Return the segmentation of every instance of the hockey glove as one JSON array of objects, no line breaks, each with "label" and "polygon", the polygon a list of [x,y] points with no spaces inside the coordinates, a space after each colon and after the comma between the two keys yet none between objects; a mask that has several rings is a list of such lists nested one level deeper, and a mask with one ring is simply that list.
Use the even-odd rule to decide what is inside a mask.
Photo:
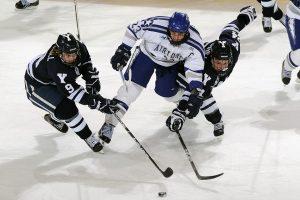
[{"label": "hockey glove", "polygon": [[191,119],[197,116],[199,112],[201,105],[202,107],[203,102],[203,98],[197,95],[191,94],[188,101],[188,106],[187,108],[188,112],[187,116],[190,120]]},{"label": "hockey glove", "polygon": [[239,16],[238,14],[237,20],[241,23],[245,23],[243,24],[247,25],[251,22],[255,20],[257,16],[255,8],[252,6],[245,6],[247,7],[243,7],[240,11]]},{"label": "hockey glove", "polygon": [[98,76],[99,72],[96,68],[92,68],[92,69],[88,71],[89,77],[86,81],[86,89],[88,93],[93,94],[98,94],[96,93],[100,92],[101,86],[100,81]]},{"label": "hockey glove", "polygon": [[112,66],[113,69],[117,71],[122,70],[126,65],[131,55],[131,53],[129,47],[124,44],[121,44],[118,48],[115,53],[112,57],[110,62]]},{"label": "hockey glove", "polygon": [[181,130],[183,125],[185,121],[185,111],[181,110],[177,108],[173,110],[171,115],[167,118],[166,123],[166,124],[170,131],[175,132]]},{"label": "hockey glove", "polygon": [[88,105],[90,109],[96,109],[104,113],[108,114],[112,114],[112,112],[110,108],[110,100],[102,97],[102,96],[98,94],[99,95],[93,95],[93,97],[89,105]]}]

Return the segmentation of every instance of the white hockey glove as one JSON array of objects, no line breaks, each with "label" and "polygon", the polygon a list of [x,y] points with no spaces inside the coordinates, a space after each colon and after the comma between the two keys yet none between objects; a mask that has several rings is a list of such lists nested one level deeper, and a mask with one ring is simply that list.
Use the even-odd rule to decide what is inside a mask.
[{"label": "white hockey glove", "polygon": [[237,18],[239,20],[237,21],[242,21],[247,25],[251,22],[255,20],[257,16],[255,8],[252,6],[246,6],[241,9],[239,14]]},{"label": "white hockey glove", "polygon": [[188,107],[188,104],[186,100],[181,100],[178,105],[176,109],[173,110],[171,115],[167,118],[166,123],[167,127],[171,130],[169,131],[175,132],[181,130],[183,125],[185,121],[186,115],[186,111]]},{"label": "white hockey glove", "polygon": [[167,118],[166,124],[170,131],[175,132],[181,130],[185,121],[185,111],[180,110],[180,109],[177,108],[173,110],[171,115]]}]

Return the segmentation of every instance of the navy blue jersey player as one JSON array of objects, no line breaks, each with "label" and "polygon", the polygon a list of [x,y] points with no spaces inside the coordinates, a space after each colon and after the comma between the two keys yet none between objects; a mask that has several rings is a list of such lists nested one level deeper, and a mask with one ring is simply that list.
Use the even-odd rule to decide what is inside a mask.
[{"label": "navy blue jersey player", "polygon": [[193,91],[186,82],[186,78],[183,72],[184,70],[184,66],[179,67],[179,72],[177,80],[180,86],[184,88],[184,93],[177,107],[173,110],[171,115],[167,119],[166,123],[171,131],[176,131],[181,129],[186,117],[191,118],[195,117],[198,113],[200,109],[208,121],[214,125],[214,135],[219,136],[224,134],[224,126],[221,113],[212,94],[213,89],[223,83],[231,74],[238,60],[240,53],[240,46],[239,33],[242,29],[256,18],[256,14],[255,10],[251,5],[246,7],[242,8],[236,20],[232,21],[224,27],[218,39],[209,43],[205,43],[205,61],[203,77],[202,81],[204,85],[202,91]]},{"label": "navy blue jersey player", "polygon": [[[91,109],[96,109],[102,112],[110,113],[109,103],[110,101],[97,94],[100,90],[100,83],[97,69],[93,67],[89,53],[85,45],[77,40],[69,33],[58,36],[57,42],[51,46],[47,52],[36,57],[28,64],[25,76],[25,87],[28,99],[36,106],[48,112],[43,118],[58,130],[62,132],[67,132],[69,126],[80,138],[84,140],[93,151],[97,152],[101,150],[102,146],[98,139],[91,131],[83,118],[80,114],[75,103],[79,103],[84,105],[88,105]],[[86,89],[75,81],[80,75],[86,81]]]},{"label": "navy blue jersey player", "polygon": [[263,13],[262,22],[263,30],[267,33],[271,32],[272,30],[272,23],[271,18],[275,19],[273,20],[279,20],[284,26],[285,24],[285,17],[281,9],[278,7],[277,0],[256,0],[261,4],[262,8],[262,15]]}]

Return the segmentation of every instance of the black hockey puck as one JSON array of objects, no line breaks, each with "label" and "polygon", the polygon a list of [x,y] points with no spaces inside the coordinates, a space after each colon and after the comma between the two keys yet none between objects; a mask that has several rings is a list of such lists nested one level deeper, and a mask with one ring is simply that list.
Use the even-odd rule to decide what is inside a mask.
[{"label": "black hockey puck", "polygon": [[166,197],[167,195],[167,193],[165,192],[159,192],[158,195],[160,197]]}]

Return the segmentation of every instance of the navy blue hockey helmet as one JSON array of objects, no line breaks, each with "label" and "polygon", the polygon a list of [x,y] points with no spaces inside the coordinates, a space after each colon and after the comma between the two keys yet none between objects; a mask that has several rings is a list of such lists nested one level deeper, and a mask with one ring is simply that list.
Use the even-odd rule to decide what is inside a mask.
[{"label": "navy blue hockey helmet", "polygon": [[174,12],[170,19],[169,18],[169,23],[168,28],[170,31],[184,33],[188,32],[189,26],[190,28],[190,23],[188,15],[185,13],[178,12]]},{"label": "navy blue hockey helmet", "polygon": [[[223,70],[218,71],[218,74],[221,75],[221,76],[226,74],[229,67],[232,63],[233,62],[233,58],[231,46],[226,40],[215,40],[211,47],[211,58],[217,60],[228,60],[228,65],[222,69]],[[216,68],[216,65],[215,67],[213,63],[213,68],[217,69]]]},{"label": "navy blue hockey helmet", "polygon": [[232,61],[232,52],[230,44],[225,40],[216,40],[213,44],[211,48],[211,57],[215,59],[222,60],[228,60],[230,64]]},{"label": "navy blue hockey helmet", "polygon": [[74,36],[70,33],[65,33],[67,34],[60,34],[58,37],[56,44],[57,48],[62,52],[71,54],[72,53],[79,53],[79,46],[78,42]]}]

